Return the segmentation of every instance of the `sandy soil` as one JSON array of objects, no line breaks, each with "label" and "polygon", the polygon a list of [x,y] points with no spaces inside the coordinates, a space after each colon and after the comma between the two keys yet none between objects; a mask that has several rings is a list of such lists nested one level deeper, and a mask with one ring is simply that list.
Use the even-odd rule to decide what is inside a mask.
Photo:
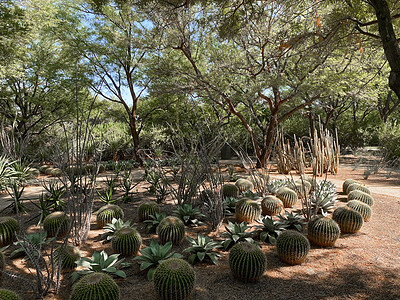
[{"label": "sandy soil", "polygon": [[[228,252],[220,251],[223,255],[218,265],[202,264],[195,264],[196,284],[191,299],[205,300],[210,299],[218,300],[231,299],[394,299],[400,299],[400,228],[399,224],[400,206],[400,183],[398,178],[388,178],[384,172],[369,176],[367,180],[363,179],[363,169],[354,170],[349,167],[341,167],[338,175],[329,175],[328,179],[336,184],[340,193],[343,181],[348,178],[358,179],[372,190],[375,201],[371,220],[365,224],[359,233],[342,235],[333,248],[312,247],[307,259],[302,265],[292,266],[285,264],[277,258],[274,246],[262,244],[262,249],[267,258],[267,269],[259,282],[246,284],[234,279],[230,272],[228,262]],[[157,297],[152,285],[140,271],[136,262],[128,258],[134,264],[126,270],[127,279],[116,279],[121,291],[121,299],[156,299]],[[143,238],[142,248],[149,245],[151,240],[158,237],[145,233],[143,224],[137,222],[137,207],[144,200],[155,198],[146,192],[146,184],[142,184],[139,189],[134,201],[130,203],[121,205],[125,212],[125,218],[134,222]],[[98,240],[103,231],[96,229],[94,216],[90,235],[86,244],[81,246],[82,255],[91,256],[94,250],[112,252],[110,244],[103,244]],[[18,279],[8,279],[3,276],[1,287],[13,289],[18,292],[22,299],[34,299],[34,295],[29,289],[28,284]],[[33,282],[28,263],[24,264],[20,259],[11,260],[6,257],[6,270],[13,272]],[[72,283],[68,273],[62,275],[61,287],[58,294],[51,293],[44,299],[69,299]],[[217,232],[210,233],[206,226],[195,228],[187,228],[187,234],[194,238],[200,231],[218,239],[224,228]],[[34,186],[31,190],[27,189],[29,196],[38,195],[40,188]],[[186,240],[182,245],[174,247],[174,251],[180,251],[190,245]],[[340,194],[337,206],[345,205],[346,196]],[[172,208],[171,204],[165,204],[161,209],[171,213]],[[272,172],[272,178],[282,178],[283,176]],[[14,248],[11,247],[4,252],[8,255]],[[0,195],[0,202],[4,201],[6,195]],[[97,201],[95,209],[102,205]],[[10,215],[6,210],[2,215]],[[293,210],[300,209],[298,204]],[[29,230],[36,230],[31,225]]]}]

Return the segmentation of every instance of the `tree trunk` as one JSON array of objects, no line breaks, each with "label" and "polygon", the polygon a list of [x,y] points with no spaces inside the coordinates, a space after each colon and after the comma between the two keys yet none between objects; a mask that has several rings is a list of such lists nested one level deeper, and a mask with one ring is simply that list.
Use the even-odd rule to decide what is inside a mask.
[{"label": "tree trunk", "polygon": [[378,23],[379,31],[383,46],[385,55],[388,62],[390,66],[391,70],[389,78],[389,86],[394,92],[400,100],[400,48],[393,28],[392,19],[389,8],[388,3],[384,0],[369,0],[369,2],[375,10],[376,15]]},{"label": "tree trunk", "polygon": [[276,131],[278,124],[278,112],[276,109],[271,111],[271,114],[268,127],[267,129],[266,136],[264,134],[264,138],[261,153],[258,155],[257,160],[257,167],[262,168],[263,168],[267,165],[268,161],[269,160],[272,153],[273,147],[275,141]]},{"label": "tree trunk", "polygon": [[138,162],[139,166],[143,166],[143,161],[140,154],[139,139],[139,135],[137,131],[135,118],[131,117],[130,120],[130,127],[131,135],[133,139],[133,149],[134,159]]}]

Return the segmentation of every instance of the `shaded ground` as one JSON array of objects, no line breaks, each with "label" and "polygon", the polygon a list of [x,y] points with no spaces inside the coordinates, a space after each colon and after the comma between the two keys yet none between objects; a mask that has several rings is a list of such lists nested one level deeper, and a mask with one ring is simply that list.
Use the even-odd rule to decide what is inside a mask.
[{"label": "shaded ground", "polygon": [[[263,244],[262,249],[267,257],[267,268],[261,280],[256,283],[244,284],[234,279],[230,273],[227,252],[221,252],[223,256],[217,266],[204,264],[195,265],[197,279],[192,299],[204,300],[209,299],[221,300],[228,299],[384,299],[400,299],[400,228],[399,224],[400,206],[400,185],[397,177],[389,179],[384,172],[370,175],[367,180],[363,179],[365,168],[361,167],[355,170],[350,167],[341,167],[338,175],[329,175],[328,180],[334,181],[340,193],[343,181],[347,178],[353,178],[361,181],[372,190],[375,201],[371,220],[365,224],[359,233],[352,235],[343,235],[333,248],[324,248],[312,247],[306,262],[298,266],[290,266],[278,260],[273,246]],[[133,261],[133,267],[126,269],[127,279],[116,279],[121,291],[121,299],[156,299],[157,297],[152,285],[139,270],[138,265]],[[138,205],[144,200],[155,198],[146,193],[146,184],[142,184],[134,201],[130,203],[121,205],[125,212],[125,219],[133,220],[142,236],[144,241],[142,248],[150,244],[151,239],[156,239],[155,235],[145,234],[143,224],[138,224],[136,214]],[[81,247],[84,256],[90,256],[94,250],[112,252],[110,244],[103,245],[98,239],[103,230],[97,230],[93,216],[91,233],[86,244]],[[0,286],[16,290],[23,299],[33,299],[33,294],[29,290],[28,285],[17,279],[12,280],[3,278]],[[71,291],[71,280],[68,274],[64,274],[60,291],[57,295],[51,294],[44,299],[68,299]],[[7,270],[16,272],[26,278],[31,278],[26,264],[21,263],[20,258],[13,261],[6,259]],[[194,237],[199,232],[209,232],[204,226],[196,228],[187,228],[188,234]],[[176,252],[190,246],[186,240],[181,246],[173,248]],[[345,205],[345,196],[340,194],[338,206]],[[161,209],[171,213],[172,206],[166,203]],[[272,172],[272,178],[282,178],[283,176]],[[219,238],[220,231],[209,234]],[[97,201],[95,209],[102,205]],[[0,204],[5,196],[1,194]],[[35,195],[39,190],[33,189]],[[5,254],[9,254],[11,250],[7,250]],[[295,206],[295,210],[301,206]]]}]

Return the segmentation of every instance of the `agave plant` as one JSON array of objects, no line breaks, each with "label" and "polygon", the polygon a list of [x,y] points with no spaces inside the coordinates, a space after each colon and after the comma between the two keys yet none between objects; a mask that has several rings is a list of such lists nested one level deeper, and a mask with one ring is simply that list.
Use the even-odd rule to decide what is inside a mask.
[{"label": "agave plant", "polygon": [[95,251],[91,258],[82,257],[77,263],[77,265],[88,269],[83,270],[79,270],[72,273],[72,280],[75,281],[81,276],[95,272],[102,272],[107,273],[111,275],[115,275],[122,278],[126,278],[126,273],[123,271],[116,268],[118,267],[125,268],[130,266],[132,264],[124,262],[124,259],[118,260],[119,254],[114,254],[109,256],[104,250],[100,252]]},{"label": "agave plant", "polygon": [[287,226],[286,229],[293,229],[298,231],[301,232],[304,224],[306,223],[304,217],[300,214],[299,213],[295,214],[292,212],[285,211],[285,216],[281,215],[281,213],[278,217],[279,219],[276,223],[281,224]]},{"label": "agave plant", "polygon": [[193,265],[197,259],[201,262],[208,256],[214,264],[218,264],[218,259],[221,255],[218,253],[213,251],[214,249],[223,247],[222,246],[221,242],[211,241],[210,237],[201,235],[203,234],[198,234],[197,239],[194,239],[190,237],[186,237],[193,246],[187,248],[182,251],[192,253],[188,258],[188,262]]},{"label": "agave plant", "polygon": [[274,221],[271,216],[265,216],[258,221],[256,221],[262,225],[255,225],[256,233],[259,237],[261,241],[269,243],[274,245],[276,242],[276,240],[280,233],[284,230],[288,228],[288,224],[283,224],[277,221]]},{"label": "agave plant", "polygon": [[106,240],[102,243],[106,243],[110,241],[113,237],[115,232],[120,229],[126,227],[130,227],[131,225],[131,221],[127,220],[129,221],[123,222],[124,221],[120,218],[117,219],[113,217],[111,223],[106,223],[106,224],[103,228],[103,229],[105,232],[105,233],[101,235],[100,239],[102,240]]},{"label": "agave plant", "polygon": [[173,216],[179,217],[183,221],[185,225],[191,225],[196,226],[205,224],[199,219],[201,219],[205,218],[205,215],[201,213],[199,209],[196,207],[194,207],[190,204],[184,204],[183,206],[179,205],[178,205],[177,209],[173,211]]},{"label": "agave plant", "polygon": [[24,255],[23,261],[28,260],[33,257],[37,257],[41,254],[39,252],[41,248],[49,243],[56,238],[51,238],[47,239],[47,234],[44,230],[44,232],[38,232],[26,235],[14,243],[14,245],[20,246],[10,254],[10,258],[13,259]]},{"label": "agave plant", "polygon": [[270,181],[266,184],[266,185],[268,192],[272,194],[276,194],[276,193],[280,188],[288,185],[288,180],[282,179],[274,179]]},{"label": "agave plant", "polygon": [[228,222],[228,228],[226,225],[225,228],[228,231],[223,233],[222,232],[221,236],[227,238],[221,243],[225,250],[231,247],[235,244],[242,241],[246,241],[251,243],[255,242],[252,237],[250,232],[246,231],[246,230],[250,229],[246,222],[238,223],[236,223]]},{"label": "agave plant", "polygon": [[232,197],[225,197],[224,202],[225,210],[225,214],[230,215],[232,215],[235,211],[236,204],[239,200],[238,198]]},{"label": "agave plant", "polygon": [[245,191],[241,193],[242,196],[246,198],[248,198],[252,200],[256,200],[260,199],[260,197],[257,193],[250,191]]},{"label": "agave plant", "polygon": [[328,211],[334,208],[335,204],[337,200],[336,186],[332,182],[324,180],[318,183],[315,188],[310,197],[311,204],[314,209],[317,213],[321,210],[322,215],[326,216]]},{"label": "agave plant", "polygon": [[148,233],[155,232],[157,227],[162,220],[166,217],[166,213],[165,212],[157,213],[157,211],[154,215],[150,215],[148,216],[152,219],[148,220],[145,220],[144,223],[146,223],[146,232]]},{"label": "agave plant", "polygon": [[140,270],[142,271],[147,270],[147,278],[150,282],[153,278],[153,275],[156,268],[160,263],[169,258],[182,258],[183,256],[178,253],[173,252],[175,251],[170,252],[172,247],[172,241],[168,242],[163,245],[161,245],[154,240],[152,240],[149,247],[147,247],[139,251],[142,255],[134,258],[140,265]]},{"label": "agave plant", "polygon": [[51,180],[47,185],[43,180],[42,184],[43,188],[49,193],[49,197],[46,197],[46,200],[49,204],[52,211],[63,211],[66,204],[66,202],[61,199],[66,190],[65,186],[61,185],[61,187],[56,180]]}]

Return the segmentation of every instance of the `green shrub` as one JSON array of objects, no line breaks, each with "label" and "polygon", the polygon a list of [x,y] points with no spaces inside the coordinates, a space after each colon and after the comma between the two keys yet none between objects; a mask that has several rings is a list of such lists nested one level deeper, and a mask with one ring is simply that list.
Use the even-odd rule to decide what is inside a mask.
[{"label": "green shrub", "polygon": [[154,272],[153,280],[155,289],[157,293],[162,300],[181,300],[189,298],[194,286],[195,278],[195,273],[191,265],[187,262],[181,259],[177,258],[169,258],[161,263]]},{"label": "green shrub", "polygon": [[297,231],[288,230],[281,233],[277,239],[276,243],[276,247],[279,259],[291,265],[300,264],[304,262],[308,253],[310,249],[310,244],[308,240],[304,235]]},{"label": "green shrub", "polygon": [[379,141],[379,142],[383,149],[385,149],[386,153],[386,157],[389,159],[396,159],[400,157],[400,127],[396,121],[393,122],[388,122],[384,124],[382,128],[378,131]]},{"label": "green shrub", "polygon": [[96,272],[83,276],[73,287],[72,292],[70,300],[118,300],[120,297],[120,293],[118,285],[115,282],[110,276],[104,273],[100,272]]},{"label": "green shrub", "polygon": [[233,276],[242,281],[247,282],[255,281],[259,279],[262,275],[266,267],[266,258],[258,245],[251,243],[246,242],[242,242],[233,246],[229,253],[229,265]]}]

